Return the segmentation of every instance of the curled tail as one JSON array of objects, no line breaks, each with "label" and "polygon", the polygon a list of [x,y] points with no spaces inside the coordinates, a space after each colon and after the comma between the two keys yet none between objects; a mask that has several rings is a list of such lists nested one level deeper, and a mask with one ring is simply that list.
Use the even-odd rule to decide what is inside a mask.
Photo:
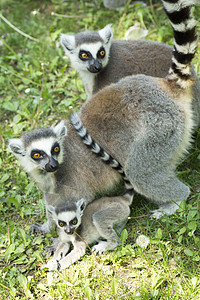
[{"label": "curled tail", "polygon": [[196,52],[197,48],[197,40],[198,38],[196,30],[196,23],[192,15],[191,8],[192,5],[196,4],[197,0],[162,0],[165,11],[169,19],[173,29],[174,35],[174,46],[172,60],[172,64],[167,77],[168,81],[173,81],[182,88],[186,88],[190,86],[193,82],[191,74],[191,62]]},{"label": "curled tail", "polygon": [[83,142],[87,147],[89,149],[97,156],[101,158],[102,161],[112,167],[113,169],[118,171],[121,175],[125,184],[125,192],[123,193],[123,197],[127,198],[130,202],[131,205],[133,198],[134,194],[134,190],[132,185],[126,176],[120,163],[116,160],[109,154],[99,145],[96,143],[87,131],[87,130],[82,123],[77,113],[73,113],[70,115],[70,119],[71,123],[81,138]]}]

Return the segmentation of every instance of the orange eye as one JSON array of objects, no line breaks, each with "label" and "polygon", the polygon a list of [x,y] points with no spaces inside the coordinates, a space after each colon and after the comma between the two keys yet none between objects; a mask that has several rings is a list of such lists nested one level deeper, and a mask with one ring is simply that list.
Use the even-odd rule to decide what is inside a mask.
[{"label": "orange eye", "polygon": [[86,59],[87,58],[87,54],[85,53],[83,53],[81,54],[82,58]]},{"label": "orange eye", "polygon": [[100,50],[100,55],[103,56],[105,55],[105,51],[103,49],[101,52]]},{"label": "orange eye", "polygon": [[34,153],[33,157],[36,159],[38,159],[41,155],[38,153]]},{"label": "orange eye", "polygon": [[77,220],[75,218],[72,223],[74,224],[72,225],[76,225],[77,224]]},{"label": "orange eye", "polygon": [[54,148],[54,152],[57,152],[55,153],[59,152],[60,149],[59,146],[57,146]]}]

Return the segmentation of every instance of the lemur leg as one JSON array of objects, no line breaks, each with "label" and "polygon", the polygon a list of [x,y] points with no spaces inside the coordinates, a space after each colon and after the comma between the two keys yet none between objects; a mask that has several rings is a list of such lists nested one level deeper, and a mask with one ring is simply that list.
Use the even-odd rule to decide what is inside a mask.
[{"label": "lemur leg", "polygon": [[54,254],[54,259],[59,260],[63,258],[69,251],[70,247],[70,244],[68,243],[61,243],[59,238],[51,238],[53,239],[53,243],[49,246],[46,247],[43,253],[46,257],[47,258],[53,254]]},{"label": "lemur leg", "polygon": [[64,269],[68,268],[69,266],[78,260],[83,256],[84,256],[86,249],[86,244],[82,241],[75,241],[73,245],[74,247],[74,248],[69,254],[59,261],[59,266],[61,270]]},{"label": "lemur leg", "polygon": [[58,261],[59,261],[66,256],[66,255],[69,251],[70,247],[70,243],[66,243],[68,242],[64,243],[60,242],[57,247],[55,252],[53,258],[54,259]]},{"label": "lemur leg", "polygon": [[[163,166],[163,169],[157,170],[156,173],[138,174],[136,170],[134,177],[133,175],[131,179],[129,178],[137,192],[143,195],[147,198],[153,203],[158,205],[160,207],[157,209],[152,211],[152,217],[159,218],[164,215],[170,215],[174,213],[178,209],[180,204],[182,200],[187,200],[190,193],[190,188],[180,181],[173,172],[168,172]],[[127,176],[130,176],[128,172],[127,171]]]},{"label": "lemur leg", "polygon": [[51,239],[53,242],[51,245],[47,246],[46,247],[44,251],[43,252],[43,256],[44,254],[46,258],[47,258],[53,255],[55,252],[60,242],[59,238],[51,238]]},{"label": "lemur leg", "polygon": [[114,202],[103,209],[94,213],[93,216],[93,224],[95,225],[96,229],[98,232],[100,237],[101,237],[107,240],[105,241],[99,241],[99,243],[92,248],[95,252],[101,254],[107,250],[111,250],[115,248],[119,245],[120,239],[115,230],[114,229],[114,225],[117,224],[122,224],[123,221],[127,219],[130,213],[130,209],[126,199],[123,204],[121,201],[119,204],[118,199],[120,198],[120,200],[124,198],[122,197],[114,197],[116,198],[116,202]]},{"label": "lemur leg", "polygon": [[49,271],[52,271],[58,269],[60,262],[59,264],[60,259],[61,261],[69,251],[70,247],[70,243],[67,243],[57,242],[58,239],[56,239],[56,243],[54,244],[53,242],[53,247],[57,247],[56,248],[53,258],[48,261],[47,264],[43,265],[41,269],[48,268]]}]

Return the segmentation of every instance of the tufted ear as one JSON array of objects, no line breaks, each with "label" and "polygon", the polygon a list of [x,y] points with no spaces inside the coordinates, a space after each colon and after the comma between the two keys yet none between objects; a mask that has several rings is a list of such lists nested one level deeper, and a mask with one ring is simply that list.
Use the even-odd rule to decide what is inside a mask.
[{"label": "tufted ear", "polygon": [[67,128],[65,124],[65,121],[63,120],[59,123],[54,127],[53,126],[53,130],[56,134],[59,139],[63,139],[65,135],[66,137],[67,133]]},{"label": "tufted ear", "polygon": [[107,25],[102,29],[98,31],[99,34],[104,41],[106,45],[107,44],[110,42],[111,42],[113,35],[112,29],[111,26],[113,25],[109,24]]},{"label": "tufted ear", "polygon": [[23,156],[25,155],[25,151],[23,143],[21,140],[22,139],[16,138],[14,139],[10,139],[9,142],[9,148],[12,153],[17,157]]},{"label": "tufted ear", "polygon": [[52,215],[56,214],[55,213],[55,207],[51,206],[53,205],[48,205],[47,208],[48,212]]},{"label": "tufted ear", "polygon": [[86,206],[86,200],[83,198],[79,200],[76,205],[77,205],[77,207],[79,210],[82,215],[84,210],[85,210]]},{"label": "tufted ear", "polygon": [[74,35],[61,34],[60,37],[60,42],[63,48],[67,55],[68,55],[74,51],[75,47],[75,39]]}]

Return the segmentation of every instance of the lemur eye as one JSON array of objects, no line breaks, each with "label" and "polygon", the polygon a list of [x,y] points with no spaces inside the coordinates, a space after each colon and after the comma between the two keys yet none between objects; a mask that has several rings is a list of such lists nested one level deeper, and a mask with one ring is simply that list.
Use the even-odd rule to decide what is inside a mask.
[{"label": "lemur eye", "polygon": [[58,225],[61,227],[65,226],[64,225],[64,222],[60,221],[58,221]]},{"label": "lemur eye", "polygon": [[104,56],[105,55],[105,51],[103,50],[101,50],[100,53],[101,56]]},{"label": "lemur eye", "polygon": [[81,56],[84,60],[85,59],[89,56],[85,53],[82,53]]},{"label": "lemur eye", "polygon": [[34,153],[33,157],[36,159],[40,158],[41,154],[40,156],[40,153]]},{"label": "lemur eye", "polygon": [[59,146],[57,146],[54,148],[54,152],[58,153],[60,150]]},{"label": "lemur eye", "polygon": [[72,222],[73,225],[76,225],[77,223],[77,219],[74,219]]}]

